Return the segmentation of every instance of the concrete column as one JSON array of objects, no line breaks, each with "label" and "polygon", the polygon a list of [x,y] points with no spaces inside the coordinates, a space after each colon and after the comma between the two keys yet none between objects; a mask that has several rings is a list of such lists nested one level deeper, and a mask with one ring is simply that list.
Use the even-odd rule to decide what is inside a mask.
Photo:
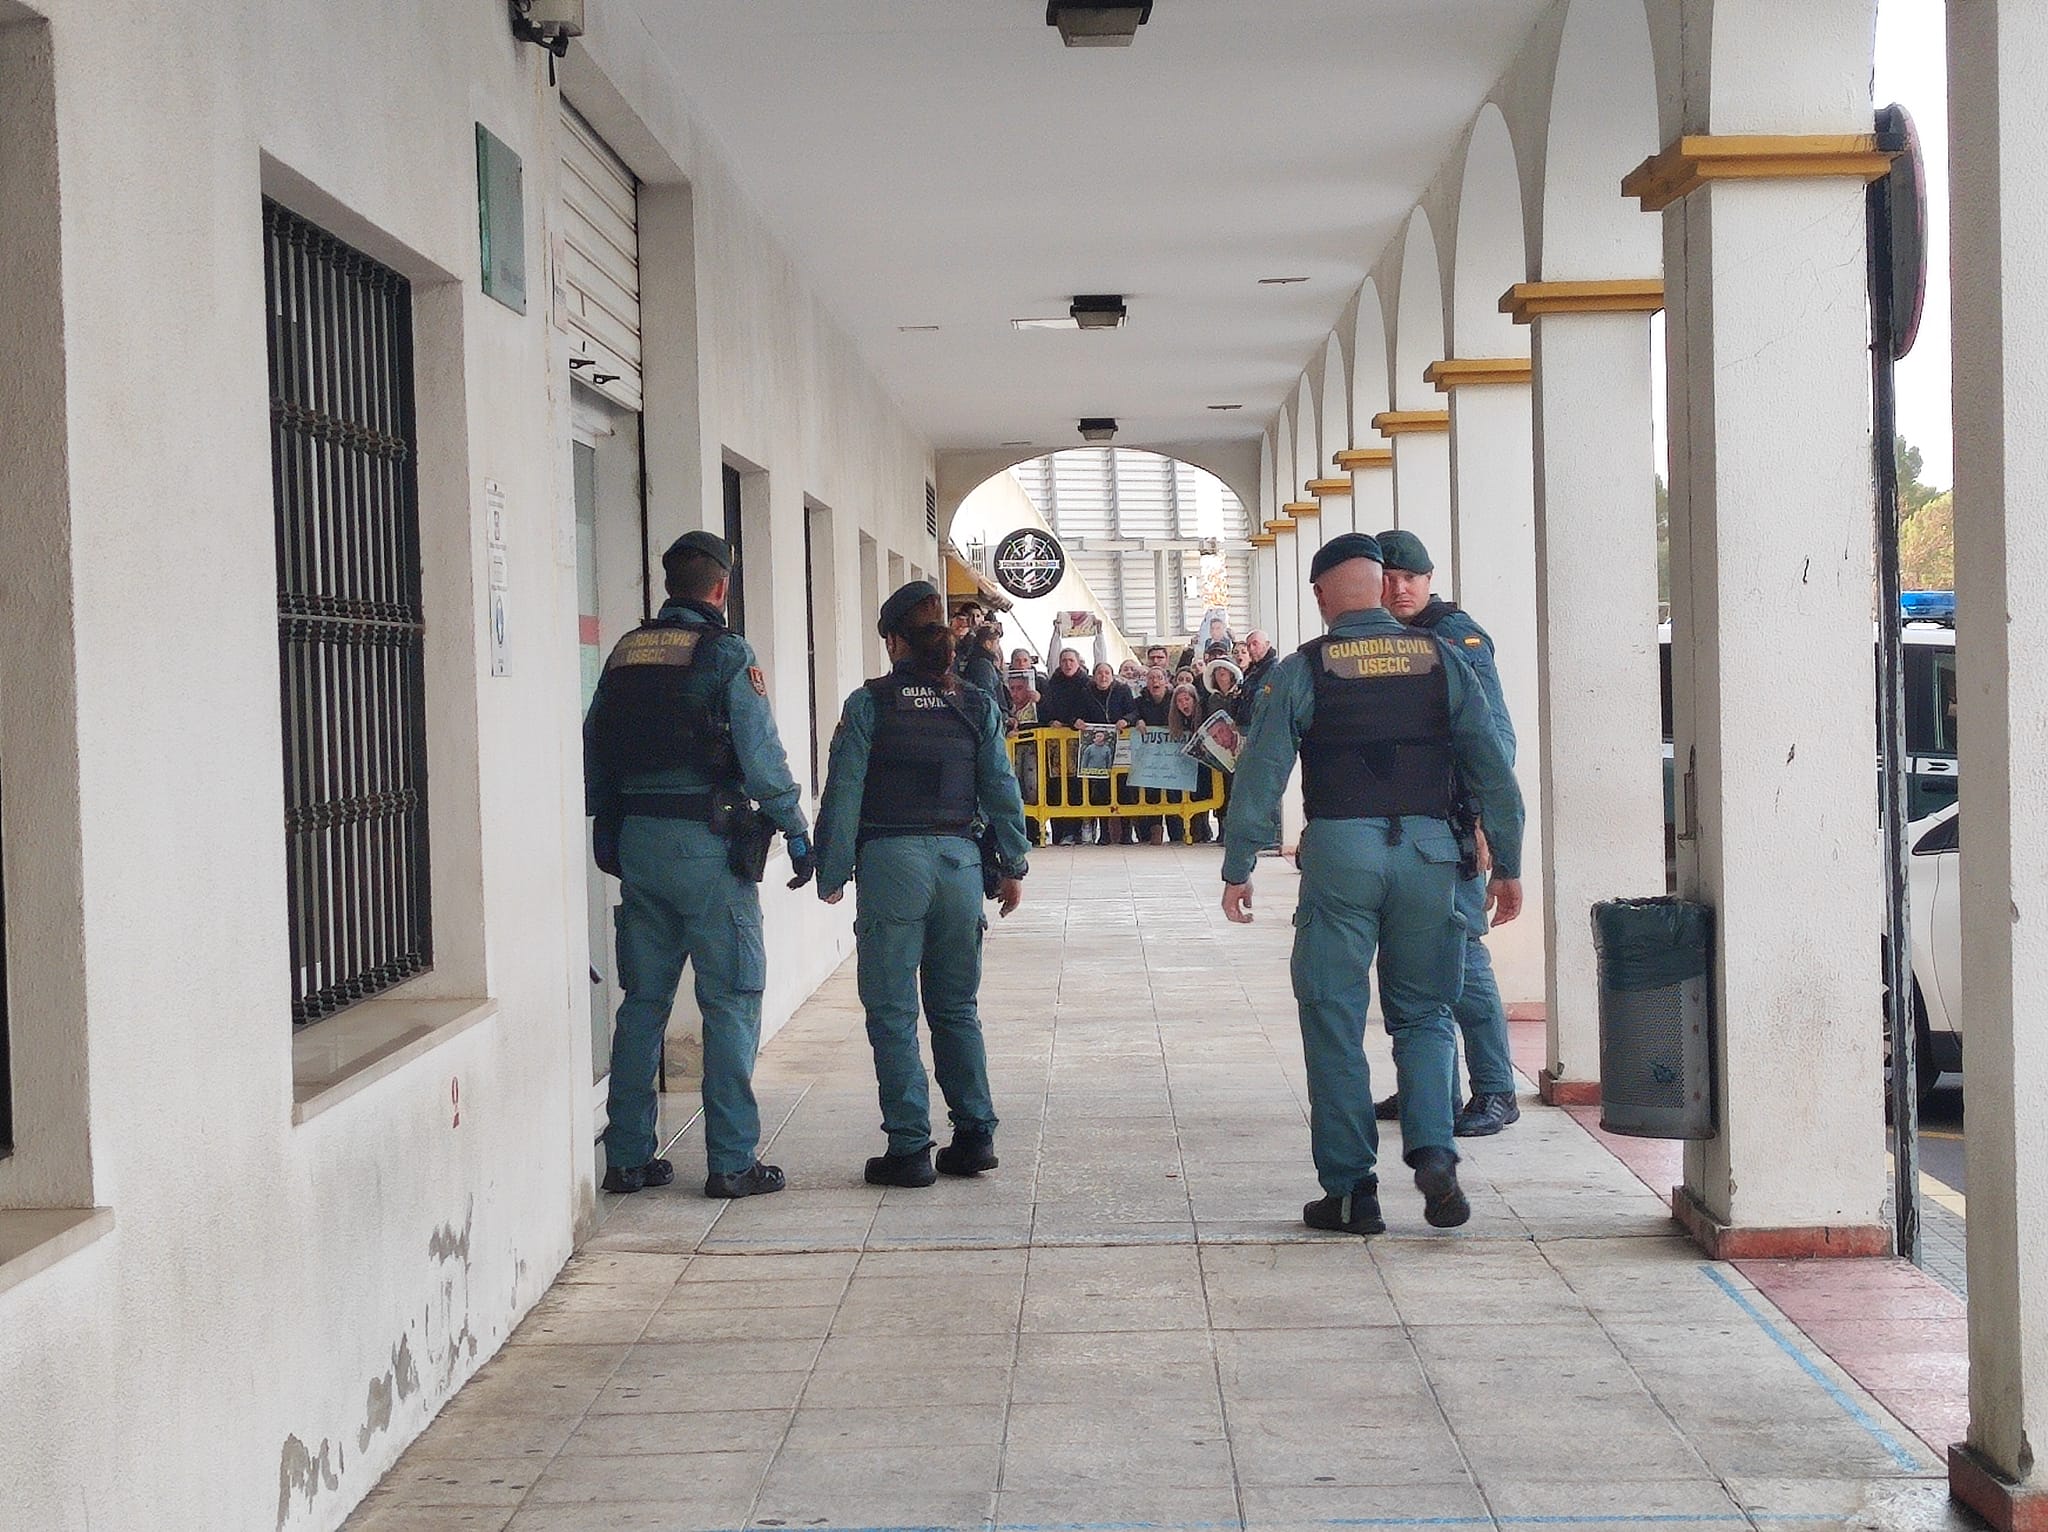
[{"label": "concrete column", "polygon": [[1881,1215],[1885,1184],[1877,955],[1881,883],[1873,745],[1873,555],[1863,186],[1845,161],[1818,179],[1715,179],[1677,200],[1631,176],[1630,189],[1667,215],[1674,636],[1680,890],[1717,910],[1715,1076],[1720,1135],[1688,1146],[1675,1210],[1704,1248],[1717,1255],[1883,1254],[1891,1240]]},{"label": "concrete column", "polygon": [[1349,475],[1342,475],[1310,482],[1321,509],[1319,524],[1320,540],[1318,545],[1355,530],[1352,489]]},{"label": "concrete column", "polygon": [[1294,592],[1298,622],[1295,643],[1299,643],[1319,631],[1319,617],[1311,588],[1310,573],[1314,556],[1319,550],[1325,535],[1322,527],[1320,502],[1310,497],[1288,503],[1286,511],[1295,521],[1296,588]]},{"label": "concrete column", "polygon": [[1276,536],[1275,552],[1277,596],[1274,621],[1266,626],[1274,644],[1283,654],[1289,652],[1302,641],[1300,622],[1301,563],[1298,557],[1298,531],[1290,520],[1286,524],[1274,523],[1269,528]]},{"label": "concrete column", "polygon": [[2048,229],[2041,217],[2040,169],[2048,135],[2036,98],[2048,53],[2048,10],[2014,0],[1970,0],[1950,6],[1956,465],[1958,627],[1959,716],[1965,742],[1961,786],[1962,964],[1968,1081],[1970,1424],[1967,1444],[1950,1452],[1953,1493],[2000,1529],[2048,1526],[2048,1113],[2048,1040],[2038,1014],[2048,987],[2048,758],[2041,752],[2041,720],[2048,715],[2048,404],[2040,383],[2048,371]]},{"label": "concrete column", "polygon": [[1395,520],[1393,457],[1391,447],[1354,449],[1341,455],[1339,468],[1349,472],[1352,484],[1351,516],[1355,530],[1371,534],[1394,527]]},{"label": "concrete column", "polygon": [[[1453,525],[1448,543],[1429,545],[1438,570],[1432,587],[1448,582],[1459,602],[1494,638],[1504,697],[1517,734],[1518,775],[1528,816],[1524,842],[1531,852],[1544,844],[1536,644],[1533,453],[1529,364],[1525,358],[1463,359],[1446,365],[1438,386],[1450,390]],[[1546,999],[1544,887],[1533,855],[1525,854],[1525,909],[1519,920],[1487,938],[1504,1000],[1511,1004]]]},{"label": "concrete column", "polygon": [[[1561,308],[1518,315],[1534,325],[1535,541],[1539,761],[1524,756],[1540,779],[1544,808],[1542,855],[1548,1056],[1541,1083],[1545,1099],[1567,1104],[1596,1101],[1599,1079],[1597,985],[1589,911],[1601,898],[1660,894],[1664,886],[1650,330],[1648,311],[1604,312]],[[1662,283],[1652,282],[1655,298],[1636,300],[1661,305]],[[1577,284],[1530,284],[1534,292]]]},{"label": "concrete column", "polygon": [[[1393,411],[1375,418],[1374,426],[1392,438],[1394,458],[1394,525],[1415,533],[1433,551],[1451,548],[1451,470],[1447,412]],[[1448,563],[1444,565],[1449,584],[1435,587],[1448,600],[1457,599],[1454,576]]]}]

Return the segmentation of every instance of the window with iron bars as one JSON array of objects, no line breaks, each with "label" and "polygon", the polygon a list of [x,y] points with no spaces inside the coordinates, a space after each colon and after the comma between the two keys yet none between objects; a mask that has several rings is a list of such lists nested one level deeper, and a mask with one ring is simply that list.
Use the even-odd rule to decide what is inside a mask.
[{"label": "window with iron bars", "polygon": [[315,1023],[429,969],[432,963],[421,581],[410,285],[403,276],[266,198],[263,206],[280,644],[288,907],[293,1025]]}]

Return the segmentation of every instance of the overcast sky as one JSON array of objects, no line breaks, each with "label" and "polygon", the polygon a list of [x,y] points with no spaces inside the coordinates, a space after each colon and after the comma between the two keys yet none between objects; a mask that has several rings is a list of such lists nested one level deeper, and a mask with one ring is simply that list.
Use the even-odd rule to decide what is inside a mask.
[{"label": "overcast sky", "polygon": [[1945,37],[1942,0],[1881,0],[1876,49],[1875,99],[1880,105],[1898,101],[1913,115],[1925,150],[1929,191],[1929,289],[1924,320],[1915,351],[1897,367],[1899,430],[1924,453],[1926,482],[1945,489],[1953,483],[1950,401],[1950,322]]}]

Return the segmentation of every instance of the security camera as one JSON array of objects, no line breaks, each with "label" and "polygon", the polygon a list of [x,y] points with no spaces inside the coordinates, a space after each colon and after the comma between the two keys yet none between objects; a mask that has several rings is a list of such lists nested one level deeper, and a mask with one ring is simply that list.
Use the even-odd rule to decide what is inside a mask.
[{"label": "security camera", "polygon": [[585,0],[509,0],[512,16],[512,31],[519,40],[535,43],[557,57],[565,56],[570,38],[583,35],[585,28]]}]

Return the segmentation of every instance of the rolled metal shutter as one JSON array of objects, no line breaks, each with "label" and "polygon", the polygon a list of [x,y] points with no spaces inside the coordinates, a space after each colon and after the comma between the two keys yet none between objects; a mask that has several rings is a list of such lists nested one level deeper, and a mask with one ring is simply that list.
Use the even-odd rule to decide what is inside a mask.
[{"label": "rolled metal shutter", "polygon": [[640,283],[637,219],[637,177],[566,102],[562,114],[562,221],[557,251],[556,296],[559,320],[570,335],[574,377],[635,412],[642,407]]}]

